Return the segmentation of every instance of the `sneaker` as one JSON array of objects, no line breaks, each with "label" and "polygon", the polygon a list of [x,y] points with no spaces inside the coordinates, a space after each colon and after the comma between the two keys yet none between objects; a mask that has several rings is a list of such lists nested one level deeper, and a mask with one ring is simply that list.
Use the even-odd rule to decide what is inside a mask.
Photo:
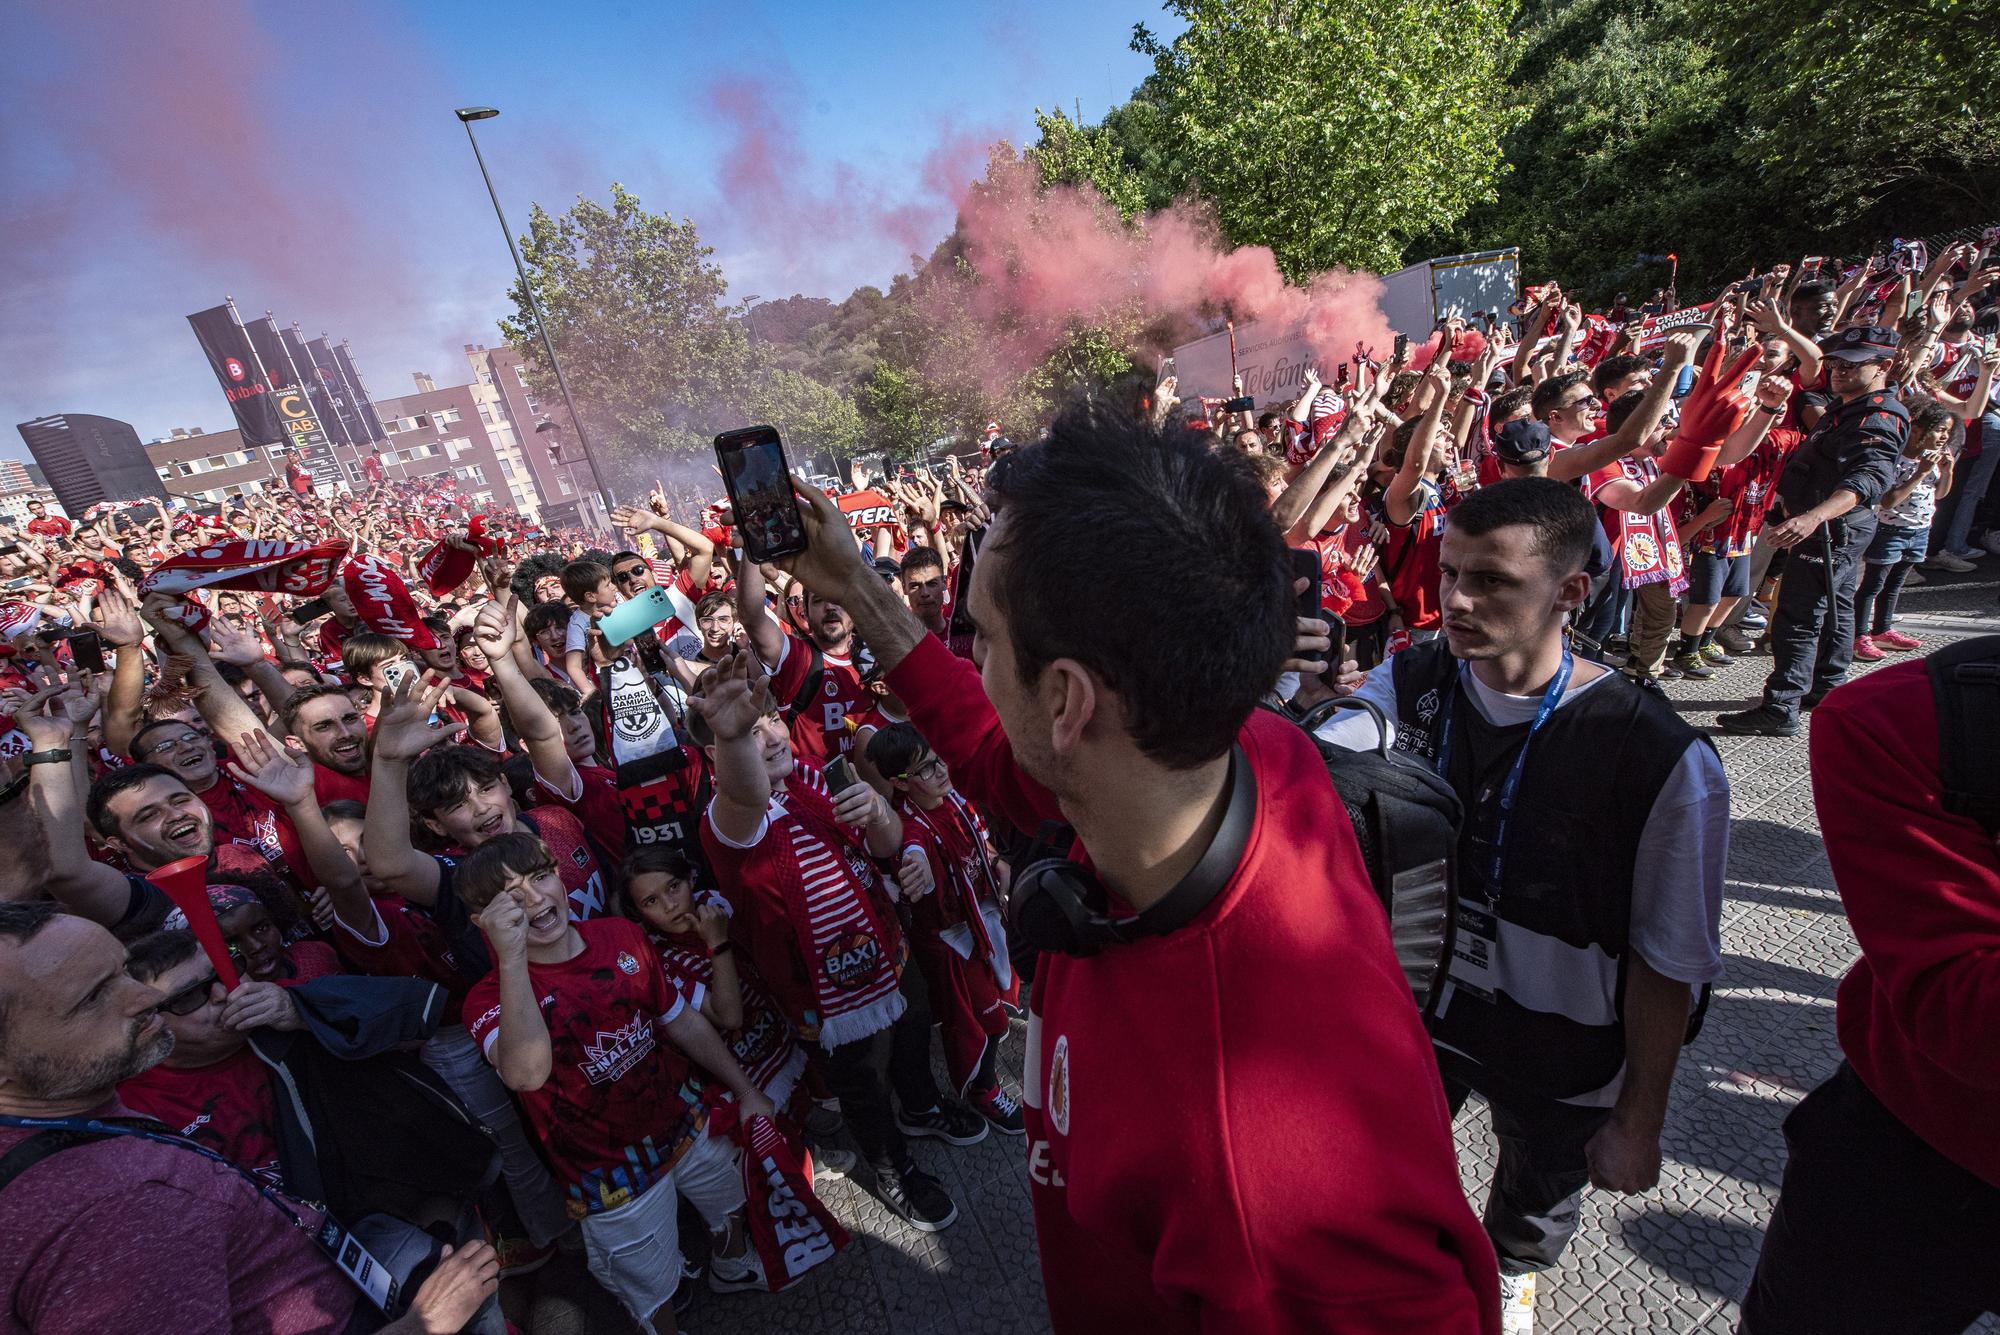
[{"label": "sneaker", "polygon": [[822,1175],[835,1178],[847,1178],[853,1174],[858,1160],[856,1151],[833,1145],[818,1145],[809,1143],[809,1150],[815,1176]]},{"label": "sneaker", "polygon": [[1747,630],[1756,631],[1767,629],[1769,618],[1768,611],[1759,605],[1753,605],[1752,609],[1746,612],[1739,620],[1738,624]]},{"label": "sneaker", "polygon": [[1892,629],[1870,637],[1877,648],[1898,651],[1912,651],[1922,648],[1921,640]]},{"label": "sneaker", "polygon": [[1717,715],[1715,724],[1723,732],[1738,735],[1752,735],[1776,737],[1792,737],[1798,733],[1798,722],[1796,718],[1776,706],[1761,704],[1748,710]]},{"label": "sneaker", "polygon": [[1724,667],[1732,665],[1735,660],[1719,642],[1711,642],[1701,646],[1698,652],[1707,663],[1714,667]]},{"label": "sneaker", "polygon": [[[1716,640],[1710,648],[1720,647],[1732,655],[1748,654],[1752,646],[1752,639],[1745,631],[1735,626],[1726,626],[1717,632]],[[1705,648],[1704,653],[1709,653]]]},{"label": "sneaker", "polygon": [[994,1130],[1007,1135],[1020,1136],[1025,1134],[1024,1120],[1019,1103],[996,1084],[989,1089],[971,1091],[970,1105]]},{"label": "sneaker", "polygon": [[951,1225],[958,1216],[957,1207],[938,1180],[917,1169],[911,1161],[900,1168],[879,1167],[875,1171],[875,1191],[885,1206],[915,1228],[927,1232],[938,1232]]},{"label": "sneaker", "polygon": [[1958,554],[1950,552],[1941,552],[1921,564],[1922,568],[1947,571],[1955,573],[1968,573],[1977,569],[1973,563]]},{"label": "sneaker", "polygon": [[693,1305],[702,1272],[701,1268],[684,1259],[680,1278],[671,1300],[671,1305],[677,1319],[685,1316]]},{"label": "sneaker", "polygon": [[1925,584],[1926,580],[1919,569],[1912,567],[1906,571],[1904,578],[1904,587],[1908,587]]},{"label": "sneaker", "polygon": [[1881,660],[1887,656],[1868,635],[1858,635],[1854,641],[1853,659],[1864,662],[1873,662]]},{"label": "sneaker", "polygon": [[1503,1273],[1499,1276],[1501,1301],[1501,1335],[1533,1335],[1536,1274],[1512,1275]]},{"label": "sneaker", "polygon": [[1661,678],[1635,672],[1624,673],[1639,689],[1650,692],[1664,699],[1669,697]]},{"label": "sneaker", "polygon": [[1980,545],[1987,552],[1991,554],[2000,554],[2000,530],[1994,530],[1986,535]]},{"label": "sneaker", "polygon": [[1696,680],[1708,680],[1716,674],[1714,668],[1700,650],[1696,649],[1676,656],[1672,661],[1672,665],[1686,678]]},{"label": "sneaker", "polygon": [[766,1289],[768,1284],[755,1249],[746,1245],[744,1253],[737,1257],[726,1257],[711,1253],[708,1280],[710,1289],[717,1293],[725,1293]]},{"label": "sneaker", "polygon": [[896,1126],[907,1137],[923,1137],[939,1139],[957,1146],[970,1146],[983,1141],[988,1133],[988,1125],[983,1117],[961,1104],[945,1101],[937,1107],[925,1112],[914,1113],[899,1109],[896,1118]]},{"label": "sneaker", "polygon": [[512,1277],[531,1273],[545,1266],[555,1256],[556,1248],[553,1243],[537,1248],[528,1238],[503,1236],[495,1237],[494,1242],[500,1277]]}]

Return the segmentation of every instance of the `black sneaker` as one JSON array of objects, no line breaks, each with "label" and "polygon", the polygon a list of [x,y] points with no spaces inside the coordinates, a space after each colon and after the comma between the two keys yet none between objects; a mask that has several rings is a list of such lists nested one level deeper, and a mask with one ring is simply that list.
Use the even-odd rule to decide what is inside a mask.
[{"label": "black sneaker", "polygon": [[988,1089],[970,1091],[970,1105],[995,1130],[1003,1134],[1016,1136],[1025,1135],[1025,1126],[1020,1104],[997,1085]]},{"label": "black sneaker", "polygon": [[1799,725],[1796,717],[1777,707],[1765,703],[1745,711],[1719,714],[1715,721],[1717,728],[1726,733],[1778,737],[1791,737],[1797,734]]},{"label": "black sneaker", "polygon": [[900,1108],[896,1117],[897,1128],[907,1137],[920,1137],[940,1139],[957,1146],[970,1146],[983,1141],[988,1133],[987,1120],[961,1104],[945,1101],[929,1111],[915,1113]]},{"label": "black sneaker", "polygon": [[874,1173],[876,1194],[886,1206],[913,1227],[926,1232],[939,1232],[952,1224],[958,1216],[957,1207],[938,1180],[917,1169],[912,1161],[899,1168],[877,1167]]}]

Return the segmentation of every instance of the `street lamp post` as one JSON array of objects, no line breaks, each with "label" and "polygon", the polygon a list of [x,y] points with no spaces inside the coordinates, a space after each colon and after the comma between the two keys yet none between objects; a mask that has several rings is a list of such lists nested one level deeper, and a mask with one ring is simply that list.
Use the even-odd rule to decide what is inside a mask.
[{"label": "street lamp post", "polygon": [[552,341],[547,322],[543,315],[511,229],[508,224],[473,131],[473,122],[497,117],[499,110],[489,107],[458,108],[455,113],[465,128],[504,235],[545,351],[554,372],[595,486],[599,500],[607,516],[612,508],[612,500],[589,443],[585,427],[577,411]]}]

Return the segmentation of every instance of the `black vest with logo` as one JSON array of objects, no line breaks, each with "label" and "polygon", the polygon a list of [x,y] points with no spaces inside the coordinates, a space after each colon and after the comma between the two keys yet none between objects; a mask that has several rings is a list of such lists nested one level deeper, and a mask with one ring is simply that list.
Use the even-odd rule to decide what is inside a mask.
[{"label": "black vest with logo", "polygon": [[[1640,842],[1659,793],[1697,735],[1670,707],[1615,674],[1559,706],[1535,735],[1521,778],[1508,830],[1497,914],[1504,922],[1580,949],[1594,946],[1617,964],[1611,1023],[1586,1022],[1557,1010],[1530,1010],[1502,991],[1490,1003],[1462,988],[1455,989],[1432,1031],[1437,1042],[1465,1054],[1508,1085],[1553,1098],[1574,1098],[1600,1089],[1617,1077],[1626,1057],[1622,1006],[1634,880]],[[1439,750],[1436,729],[1450,717],[1450,784],[1467,806],[1460,844],[1461,890],[1482,885],[1491,854],[1479,841],[1491,835],[1498,793],[1530,729],[1527,723],[1500,728],[1487,722],[1459,680],[1459,665],[1441,638],[1401,651],[1391,660],[1398,704],[1396,747],[1435,763]]]}]

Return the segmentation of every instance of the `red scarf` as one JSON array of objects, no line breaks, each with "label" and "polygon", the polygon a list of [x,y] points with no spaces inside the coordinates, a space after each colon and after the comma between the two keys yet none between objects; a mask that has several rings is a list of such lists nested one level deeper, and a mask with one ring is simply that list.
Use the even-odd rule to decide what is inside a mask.
[{"label": "red scarf", "polygon": [[397,639],[414,650],[435,649],[436,642],[400,575],[378,556],[371,555],[348,562],[343,573],[343,584],[364,627],[369,631]]},{"label": "red scarf", "polygon": [[852,1239],[814,1193],[805,1169],[802,1148],[784,1135],[771,1119],[758,1115],[736,1129],[735,1136],[745,1146],[741,1161],[744,1178],[748,1235],[760,1257],[769,1288],[775,1293],[791,1286],[817,1266],[831,1260]]},{"label": "red scarf", "polygon": [[506,548],[504,539],[486,534],[484,515],[474,515],[467,524],[467,536],[476,548],[476,553],[452,546],[443,537],[419,558],[418,571],[432,595],[442,597],[457,589],[472,574],[478,559],[499,554]]},{"label": "red scarf", "polygon": [[997,899],[998,882],[987,853],[977,817],[953,789],[938,808],[927,811],[911,800],[902,804],[903,815],[930,833],[938,851],[937,861],[946,871],[945,882],[934,891],[944,897],[939,905],[971,932],[973,959],[988,964],[1003,991],[1011,985],[1011,965],[1003,943],[999,949],[981,908],[981,901]]},{"label": "red scarf", "polygon": [[785,841],[782,854],[774,859],[789,917],[810,972],[819,1041],[827,1051],[887,1029],[907,1008],[898,984],[907,953],[896,918],[877,903],[879,878],[865,854],[850,849],[850,835],[834,818],[831,800],[806,777],[817,772],[802,766],[787,782],[783,815],[771,822],[765,838]]},{"label": "red scarf", "polygon": [[238,539],[186,550],[169,557],[142,580],[141,593],[186,593],[200,587],[313,597],[325,591],[349,545],[343,541],[316,544],[272,540]]}]

